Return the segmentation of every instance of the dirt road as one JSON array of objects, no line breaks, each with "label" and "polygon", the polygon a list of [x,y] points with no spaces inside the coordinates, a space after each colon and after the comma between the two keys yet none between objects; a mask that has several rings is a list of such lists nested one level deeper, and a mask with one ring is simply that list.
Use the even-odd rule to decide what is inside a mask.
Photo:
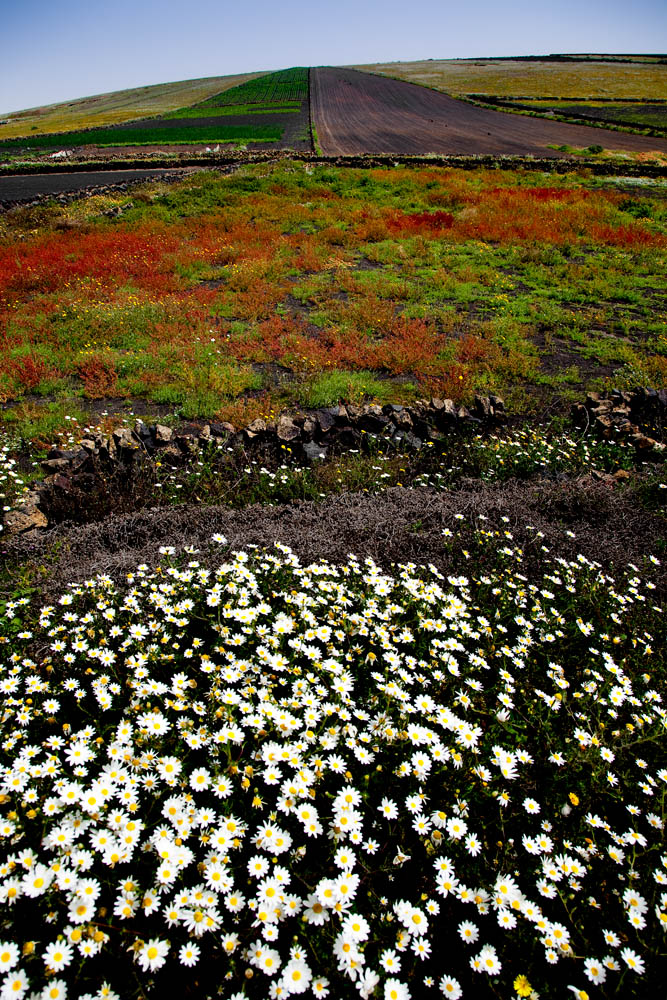
[{"label": "dirt road", "polygon": [[434,153],[454,154],[563,155],[547,146],[566,144],[579,149],[598,144],[609,150],[649,151],[658,150],[667,153],[667,139],[658,139],[592,127],[567,124],[483,109],[417,85],[347,69],[320,68],[311,70],[311,110],[320,145],[325,154],[334,155],[374,153],[415,154]]}]

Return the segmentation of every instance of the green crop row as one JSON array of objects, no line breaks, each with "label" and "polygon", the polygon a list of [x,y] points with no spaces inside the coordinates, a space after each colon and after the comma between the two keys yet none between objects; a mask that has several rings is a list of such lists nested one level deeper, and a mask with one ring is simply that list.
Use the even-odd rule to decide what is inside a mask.
[{"label": "green crop row", "polygon": [[197,108],[212,108],[251,104],[282,104],[305,101],[308,96],[308,69],[304,67],[296,67],[269,74],[252,80],[214,96],[194,107]]},{"label": "green crop row", "polygon": [[65,145],[72,147],[87,145],[108,146],[167,145],[208,142],[259,141],[269,142],[281,140],[283,129],[274,125],[252,124],[250,125],[218,125],[160,128],[104,129],[70,133],[66,136],[60,135],[44,135],[27,138],[7,140],[2,144],[5,148],[19,146],[41,149],[61,148]]},{"label": "green crop row", "polygon": [[190,108],[183,108],[164,116],[166,120],[220,117],[247,115],[256,115],[298,113],[301,105],[297,102],[286,102],[273,104],[249,104],[222,106],[203,105]]}]

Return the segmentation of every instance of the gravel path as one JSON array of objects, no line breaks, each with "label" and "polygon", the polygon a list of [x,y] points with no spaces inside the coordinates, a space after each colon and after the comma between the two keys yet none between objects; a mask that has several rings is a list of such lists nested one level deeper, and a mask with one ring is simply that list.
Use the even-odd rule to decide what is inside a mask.
[{"label": "gravel path", "polygon": [[321,149],[328,155],[376,153],[412,154],[436,153],[451,154],[490,154],[562,156],[558,151],[547,149],[549,145],[569,145],[579,149],[598,144],[607,149],[643,152],[657,150],[667,153],[667,139],[647,137],[586,126],[572,125],[484,109],[417,85],[352,70],[335,68],[320,68],[311,71],[311,110]]}]

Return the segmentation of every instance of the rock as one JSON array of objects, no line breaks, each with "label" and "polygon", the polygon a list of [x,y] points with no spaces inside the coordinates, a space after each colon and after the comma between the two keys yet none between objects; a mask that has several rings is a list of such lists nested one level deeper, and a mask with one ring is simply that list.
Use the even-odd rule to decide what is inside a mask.
[{"label": "rock", "polygon": [[84,449],[91,454],[96,454],[99,449],[96,440],[85,438],[81,440],[80,445]]},{"label": "rock", "polygon": [[389,418],[385,415],[380,407],[374,404],[368,404],[363,407],[360,415],[358,419],[358,427],[362,430],[374,433],[380,432],[386,427],[389,422]]},{"label": "rock", "polygon": [[107,460],[112,461],[116,454],[117,450],[116,443],[113,438],[105,435],[101,435],[96,439],[96,443],[99,450],[100,457]]},{"label": "rock", "polygon": [[20,505],[14,509],[6,512],[4,520],[4,529],[7,534],[12,535],[26,532],[35,529],[48,527],[48,517],[38,508],[42,497],[38,491],[34,490],[25,494]]},{"label": "rock", "polygon": [[417,435],[409,431],[398,430],[393,436],[392,440],[400,446],[408,450],[417,451],[421,449],[423,442]]},{"label": "rock", "polygon": [[317,422],[311,417],[309,416],[304,419],[302,427],[302,433],[305,440],[310,441],[312,440],[317,430]]},{"label": "rock", "polygon": [[34,504],[25,504],[20,507],[10,511],[6,512],[4,522],[5,532],[9,535],[21,534],[34,529],[45,528],[48,524],[48,519],[40,509]]},{"label": "rock", "polygon": [[41,467],[48,473],[55,473],[69,468],[70,463],[70,459],[64,458],[54,458],[45,460],[40,463]]},{"label": "rock", "polygon": [[199,447],[197,438],[188,433],[180,433],[175,436],[175,442],[183,453],[187,455],[194,455],[198,453]]},{"label": "rock", "polygon": [[401,410],[393,414],[392,421],[396,426],[404,430],[411,430],[413,426],[413,421],[411,415],[407,409],[402,408]]},{"label": "rock", "polygon": [[336,424],[336,418],[330,409],[322,409],[315,412],[314,416],[321,433],[324,434],[328,433]]},{"label": "rock", "polygon": [[300,437],[300,429],[290,417],[284,415],[279,418],[277,426],[277,435],[279,440],[283,442],[290,442],[296,440]]},{"label": "rock", "polygon": [[642,434],[640,433],[635,434],[630,438],[631,442],[638,451],[648,451],[654,448],[656,444],[655,440]]},{"label": "rock", "polygon": [[433,426],[432,420],[428,419],[429,414],[421,415],[415,412],[412,416],[413,422],[412,432],[422,439],[427,438]]},{"label": "rock", "polygon": [[213,436],[224,439],[232,435],[236,432],[236,428],[231,423],[222,421],[224,422],[214,422],[210,424],[210,431]]},{"label": "rock", "polygon": [[494,413],[504,413],[505,409],[504,400],[500,397],[492,394],[489,398],[494,411]]},{"label": "rock", "polygon": [[325,459],[327,454],[327,447],[311,441],[303,444],[302,447],[305,459],[309,462]]},{"label": "rock", "polygon": [[483,420],[489,420],[492,415],[492,408],[490,398],[475,395],[474,402],[474,408],[477,415]]},{"label": "rock", "polygon": [[136,451],[139,447],[139,443],[134,436],[132,430],[124,427],[115,429],[112,436],[118,448],[128,451]]},{"label": "rock", "polygon": [[337,425],[342,426],[348,424],[349,418],[348,409],[342,405],[338,405],[338,406],[327,408],[335,418]]},{"label": "rock", "polygon": [[612,436],[614,425],[613,421],[610,416],[602,415],[598,415],[595,420],[595,427],[602,436],[603,438],[608,439]]},{"label": "rock", "polygon": [[584,427],[588,425],[589,421],[589,416],[587,408],[582,404],[573,404],[571,408],[571,419],[577,427]]},{"label": "rock", "polygon": [[134,433],[139,437],[144,440],[148,439],[152,436],[149,428],[142,419],[138,418],[135,422],[134,429]]},{"label": "rock", "polygon": [[638,433],[639,429],[637,425],[632,423],[628,420],[623,420],[617,424],[616,431],[619,436],[627,436],[633,434]]},{"label": "rock", "polygon": [[47,460],[64,459],[68,460],[74,457],[76,451],[70,450],[64,450],[57,447],[52,447],[47,454]]},{"label": "rock", "polygon": [[159,456],[160,460],[170,458],[180,462],[182,455],[181,449],[174,443],[169,443],[160,449]]},{"label": "rock", "polygon": [[191,422],[187,422],[180,425],[176,432],[178,436],[184,437],[199,438],[201,429],[199,424]]},{"label": "rock", "polygon": [[360,443],[362,437],[359,431],[349,425],[339,428],[337,436],[337,440],[342,446],[349,447],[357,447]]},{"label": "rock", "polygon": [[449,429],[457,420],[457,410],[454,402],[450,399],[445,399],[442,406],[438,411],[436,417],[436,423],[439,428],[444,429]]},{"label": "rock", "polygon": [[258,436],[260,434],[266,432],[266,423],[262,418],[257,418],[248,425],[245,429],[246,436],[251,440]]},{"label": "rock", "polygon": [[469,410],[465,406],[460,406],[456,413],[457,420],[462,421],[469,421],[471,417]]},{"label": "rock", "polygon": [[92,457],[90,452],[86,448],[81,448],[75,455],[70,463],[72,470],[80,470],[86,463],[90,463],[90,467],[93,467]]}]

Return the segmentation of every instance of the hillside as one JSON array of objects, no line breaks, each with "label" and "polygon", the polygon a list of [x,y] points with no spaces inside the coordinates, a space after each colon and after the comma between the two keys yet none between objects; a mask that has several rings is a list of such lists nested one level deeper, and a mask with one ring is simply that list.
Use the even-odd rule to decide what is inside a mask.
[{"label": "hillside", "polygon": [[627,62],[622,62],[618,56],[600,56],[575,58],[515,59],[430,59],[413,62],[395,62],[354,65],[355,68],[429,86],[455,95],[470,94],[489,94],[503,96],[617,98],[667,99],[667,62],[657,62],[658,57],[626,56]]},{"label": "hillside", "polygon": [[255,73],[195,79],[123,90],[11,113],[0,114],[0,120],[10,122],[0,126],[0,139],[12,138],[32,134],[44,134],[120,124],[133,120],[165,114],[186,106],[196,104],[222,92],[263,75],[260,71]]}]

